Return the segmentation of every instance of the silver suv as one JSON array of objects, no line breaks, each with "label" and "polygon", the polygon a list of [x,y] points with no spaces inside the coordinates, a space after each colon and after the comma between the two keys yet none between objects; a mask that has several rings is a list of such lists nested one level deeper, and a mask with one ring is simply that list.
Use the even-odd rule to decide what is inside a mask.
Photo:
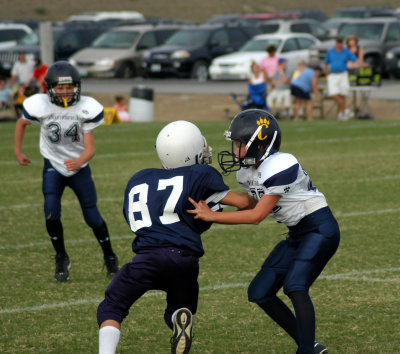
[{"label": "silver suv", "polygon": [[322,25],[319,21],[311,19],[297,19],[287,20],[281,19],[283,20],[269,20],[259,24],[258,26],[262,33],[275,34],[300,33],[307,33],[312,35],[320,40],[325,40],[329,39],[330,31]]},{"label": "silver suv", "polygon": [[82,76],[130,78],[141,74],[141,59],[144,52],[154,47],[162,44],[174,33],[183,26],[177,25],[134,25],[132,26],[126,26],[116,27],[100,35],[90,46],[79,51],[69,58],[69,62],[76,67]]},{"label": "silver suv", "polygon": [[[353,35],[357,38],[364,51],[364,61],[368,62],[373,67],[381,71],[382,74],[387,75],[387,70],[384,59],[387,51],[396,46],[400,45],[400,21],[392,17],[380,17],[382,18],[360,19],[351,21],[347,21],[340,26],[337,34],[346,39],[349,35]],[[314,46],[310,48],[310,61],[323,64],[327,50],[334,47],[334,40],[330,40]]]}]

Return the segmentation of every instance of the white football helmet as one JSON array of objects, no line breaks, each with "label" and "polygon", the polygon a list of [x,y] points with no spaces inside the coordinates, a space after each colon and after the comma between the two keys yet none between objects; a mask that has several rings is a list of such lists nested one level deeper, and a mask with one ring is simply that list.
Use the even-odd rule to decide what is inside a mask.
[{"label": "white football helmet", "polygon": [[187,121],[179,120],[170,123],[163,128],[157,136],[156,145],[157,153],[162,165],[166,169],[170,169],[197,164],[210,164],[212,160],[212,149],[208,145],[206,140],[197,126],[192,123]]}]

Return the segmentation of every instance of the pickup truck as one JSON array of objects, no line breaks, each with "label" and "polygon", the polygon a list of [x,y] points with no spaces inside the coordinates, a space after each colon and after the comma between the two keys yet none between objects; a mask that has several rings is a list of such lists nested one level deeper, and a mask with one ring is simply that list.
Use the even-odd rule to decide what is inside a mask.
[{"label": "pickup truck", "polygon": [[[394,17],[379,17],[381,18],[361,19],[355,19],[352,21],[347,21],[340,26],[337,34],[346,39],[349,35],[353,35],[359,40],[359,45],[363,48],[364,54],[364,61],[368,63],[377,70],[381,72],[384,76],[388,76],[388,69],[385,64],[385,58],[386,52],[392,48],[400,45],[400,21]],[[316,63],[323,66],[326,53],[330,48],[334,47],[335,40],[327,40],[315,45],[310,48],[310,53],[309,62]]]}]

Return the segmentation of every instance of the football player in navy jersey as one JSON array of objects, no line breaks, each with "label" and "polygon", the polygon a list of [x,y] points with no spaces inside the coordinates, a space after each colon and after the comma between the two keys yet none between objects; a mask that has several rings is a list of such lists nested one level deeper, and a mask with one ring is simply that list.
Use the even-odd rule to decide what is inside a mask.
[{"label": "football player in navy jersey", "polygon": [[171,353],[189,353],[192,339],[193,317],[197,308],[199,288],[197,280],[199,271],[199,259],[204,253],[200,235],[210,227],[211,223],[195,219],[185,211],[191,207],[188,197],[198,201],[203,199],[214,211],[221,210],[223,204],[243,208],[248,206],[249,199],[247,195],[234,193],[224,184],[221,174],[214,168],[208,165],[211,161],[211,150],[197,126],[187,121],[175,121],[165,126],[159,133],[156,140],[156,151],[164,169],[145,169],[134,174],[126,186],[123,212],[130,229],[136,236],[132,244],[132,250],[136,254],[132,261],[124,265],[114,278],[106,290],[105,298],[98,307],[97,317],[100,328],[99,335],[99,354],[115,353],[119,340],[121,323],[128,314],[130,307],[145,293],[150,290],[161,290],[167,293],[167,304],[164,315],[165,322],[173,331],[171,346]]},{"label": "football player in navy jersey", "polygon": [[17,121],[15,135],[15,154],[19,163],[24,166],[30,164],[30,159],[22,153],[22,144],[26,127],[30,124],[41,124],[40,139],[40,152],[44,158],[43,179],[44,208],[46,224],[46,228],[56,253],[55,260],[55,280],[60,281],[68,281],[71,263],[64,244],[63,227],[61,221],[61,197],[66,186],[70,187],[78,197],[86,223],[91,227],[103,251],[108,277],[113,277],[118,270],[118,259],[112,248],[107,226],[97,207],[97,194],[88,163],[95,153],[94,134],[94,129],[102,124],[104,115],[103,106],[93,98],[81,95],[81,80],[78,71],[66,61],[59,61],[50,66],[45,77],[45,82],[47,89],[47,94],[36,94],[26,99],[23,103],[23,116]]},{"label": "football player in navy jersey", "polygon": [[[309,295],[309,289],[338,248],[340,236],[340,230],[323,194],[313,185],[309,176],[292,154],[279,152],[281,141],[281,131],[277,120],[268,112],[256,109],[241,111],[232,121],[229,129],[225,133],[225,137],[232,141],[232,151],[219,152],[219,165],[226,174],[236,170],[238,183],[245,189],[252,200],[252,207],[246,210],[216,213],[210,209],[204,201],[190,200],[195,208],[187,211],[195,215],[194,219],[227,224],[258,224],[269,215],[288,227],[288,234],[286,239],[279,242],[269,255],[248,288],[248,299],[259,306],[294,339],[298,346],[298,353],[327,353],[327,347],[315,341],[315,314],[313,304]],[[294,308],[294,313],[277,296],[277,292],[283,287],[284,292],[290,299]]]}]

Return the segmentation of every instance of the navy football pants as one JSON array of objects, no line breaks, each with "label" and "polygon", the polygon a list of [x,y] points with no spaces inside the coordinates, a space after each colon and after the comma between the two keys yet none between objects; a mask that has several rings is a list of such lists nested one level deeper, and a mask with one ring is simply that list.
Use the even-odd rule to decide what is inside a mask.
[{"label": "navy football pants", "polygon": [[285,240],[279,242],[266,259],[261,269],[252,281],[248,289],[248,295],[249,301],[257,303],[265,303],[274,298],[279,290],[282,286],[286,295],[296,291],[307,291],[336,251],[338,247],[340,238],[340,231],[337,223],[329,208],[325,207],[303,218],[298,225],[289,228],[289,237]]},{"label": "navy football pants", "polygon": [[121,323],[128,314],[130,308],[134,303],[138,299],[149,290],[161,290],[167,292],[167,305],[164,316],[165,321],[172,330],[172,324],[171,317],[174,311],[185,306],[194,314],[197,309],[199,287],[197,281],[199,270],[199,258],[194,252],[173,247],[166,247],[164,248],[152,248],[139,251],[130,263],[125,264],[116,275],[106,290],[105,295],[105,299],[100,303],[97,313],[98,325],[107,320],[114,320]]},{"label": "navy football pants", "polygon": [[97,195],[94,182],[91,176],[91,171],[89,165],[83,168],[73,176],[65,177],[55,170],[49,161],[46,158],[44,161],[42,190],[45,198],[44,207],[45,216],[46,220],[60,220],[61,216],[61,198],[66,186],[70,187],[76,195],[79,201],[86,223],[92,228],[98,228],[103,224],[103,220],[97,207]]}]

